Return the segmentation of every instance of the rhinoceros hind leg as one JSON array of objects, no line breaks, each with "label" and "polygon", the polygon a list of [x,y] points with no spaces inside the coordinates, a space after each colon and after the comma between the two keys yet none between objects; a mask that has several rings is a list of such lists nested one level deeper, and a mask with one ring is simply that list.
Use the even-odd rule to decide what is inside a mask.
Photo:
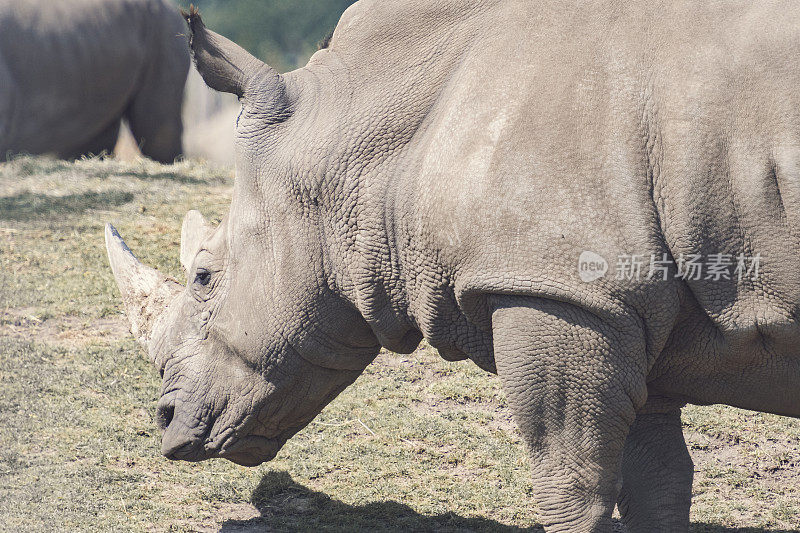
[{"label": "rhinoceros hind leg", "polygon": [[688,532],[689,520],[693,475],[693,464],[685,443],[680,420],[680,410],[677,406],[661,412],[648,408],[652,404],[649,399],[642,412],[638,413],[627,439],[623,457],[622,470],[623,484],[618,503],[623,520],[630,532]]},{"label": "rhinoceros hind leg", "polygon": [[161,163],[170,164],[182,155],[182,121],[180,113],[181,105],[180,101],[174,102],[172,106],[166,106],[156,98],[152,98],[147,94],[141,94],[136,99],[127,113],[127,117],[133,136],[143,155]]},{"label": "rhinoceros hind leg", "polygon": [[111,155],[116,145],[119,135],[121,120],[117,119],[111,123],[92,139],[77,148],[58,154],[61,159],[78,159],[84,156],[95,156],[103,154]]},{"label": "rhinoceros hind leg", "polygon": [[161,163],[170,164],[182,155],[182,136],[183,132],[182,111],[184,88],[189,67],[188,51],[182,41],[180,48],[170,47],[169,51],[160,57],[158,63],[154,64],[131,101],[125,115],[134,138],[143,155]]},{"label": "rhinoceros hind leg", "polygon": [[492,328],[497,369],[521,432],[529,448],[533,469],[533,485],[544,525],[548,532],[612,533],[615,527],[612,517],[621,483],[619,472],[623,449],[629,429],[646,398],[644,336],[632,320],[628,325],[612,327],[593,314],[574,305],[547,299],[515,297],[497,297],[493,303]]}]

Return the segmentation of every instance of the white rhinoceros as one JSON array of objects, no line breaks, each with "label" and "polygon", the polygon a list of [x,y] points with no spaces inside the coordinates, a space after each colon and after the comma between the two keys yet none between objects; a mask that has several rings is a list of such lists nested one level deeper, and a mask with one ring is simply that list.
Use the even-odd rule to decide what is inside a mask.
[{"label": "white rhinoceros", "polygon": [[165,456],[192,461],[220,456],[248,466],[272,459],[283,444],[361,373],[382,346],[397,352],[412,352],[423,337],[447,359],[469,359],[500,376],[531,454],[536,495],[547,531],[610,532],[615,504],[631,532],[688,530],[693,466],[681,432],[680,412],[683,405],[718,403],[800,417],[800,3],[793,1],[664,2],[607,0],[596,2],[497,0],[361,0],[344,14],[329,45],[300,69],[282,76],[226,39],[206,30],[196,13],[187,15],[197,67],[210,87],[239,95],[243,106],[236,132],[237,176],[229,215],[213,230],[194,212],[185,221],[181,257],[189,277],[185,287],[138,262],[110,225],[106,231],[109,255],[132,325],[165,379],[160,408]]},{"label": "white rhinoceros", "polygon": [[165,0],[0,0],[0,159],[14,153],[49,154],[64,158],[113,151],[117,141],[121,120],[127,119],[135,140],[143,154],[161,162],[171,163],[182,153],[182,131],[181,110],[185,83],[190,63],[184,25],[177,9]]}]

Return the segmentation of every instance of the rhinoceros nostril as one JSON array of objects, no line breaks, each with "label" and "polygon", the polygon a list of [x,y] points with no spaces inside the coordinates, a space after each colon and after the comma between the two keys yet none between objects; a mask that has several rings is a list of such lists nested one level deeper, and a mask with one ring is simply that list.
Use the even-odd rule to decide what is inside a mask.
[{"label": "rhinoceros nostril", "polygon": [[169,404],[159,405],[157,409],[156,420],[159,427],[162,431],[166,431],[166,430],[173,419],[175,409],[174,404],[170,403]]}]

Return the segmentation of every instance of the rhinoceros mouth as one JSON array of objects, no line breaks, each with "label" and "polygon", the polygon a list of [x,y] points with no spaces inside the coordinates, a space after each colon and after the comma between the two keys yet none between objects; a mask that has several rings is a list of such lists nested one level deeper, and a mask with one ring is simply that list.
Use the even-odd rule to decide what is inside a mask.
[{"label": "rhinoceros mouth", "polygon": [[198,435],[190,432],[180,435],[173,434],[168,436],[166,431],[162,439],[162,454],[169,459],[196,462],[217,458],[223,458],[243,466],[255,466],[273,459],[287,441],[288,437],[281,436],[270,438],[258,435],[247,435],[236,438],[230,430],[230,436],[224,440],[222,444],[211,444]]},{"label": "rhinoceros mouth", "polygon": [[182,419],[174,420],[175,404],[169,399],[163,400],[159,408],[159,424],[162,429],[162,454],[169,459],[196,462],[214,458],[223,458],[244,466],[254,466],[272,460],[288,439],[298,429],[286,431],[269,437],[247,433],[247,424],[238,424],[219,431],[216,421],[204,421],[195,426],[186,424]]},{"label": "rhinoceros mouth", "polygon": [[225,444],[218,452],[214,454],[214,457],[224,458],[242,466],[255,466],[273,460],[288,439],[280,437],[276,438],[268,438],[256,435],[249,435]]}]

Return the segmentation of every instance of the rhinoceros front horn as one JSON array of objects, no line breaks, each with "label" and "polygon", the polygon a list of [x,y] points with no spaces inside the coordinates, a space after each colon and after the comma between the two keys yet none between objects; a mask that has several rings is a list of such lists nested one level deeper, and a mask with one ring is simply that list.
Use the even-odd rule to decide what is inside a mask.
[{"label": "rhinoceros front horn", "polygon": [[132,332],[139,342],[147,347],[153,325],[157,319],[180,292],[182,288],[176,281],[141,263],[133,254],[112,224],[105,224],[105,242],[110,265],[121,294]]}]

